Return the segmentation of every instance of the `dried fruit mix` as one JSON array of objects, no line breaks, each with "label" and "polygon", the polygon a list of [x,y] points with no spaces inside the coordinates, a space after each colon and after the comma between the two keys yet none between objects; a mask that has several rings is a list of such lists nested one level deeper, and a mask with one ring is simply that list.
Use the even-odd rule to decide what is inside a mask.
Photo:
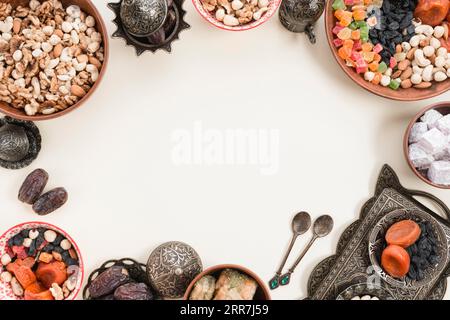
[{"label": "dried fruit mix", "polygon": [[68,297],[75,289],[79,274],[79,265],[78,258],[69,252],[73,247],[67,245],[68,240],[62,235],[53,230],[44,228],[38,228],[34,229],[25,229],[8,240],[5,254],[1,258],[0,272],[1,272],[0,280],[10,284],[14,294],[27,300],[62,300]]}]

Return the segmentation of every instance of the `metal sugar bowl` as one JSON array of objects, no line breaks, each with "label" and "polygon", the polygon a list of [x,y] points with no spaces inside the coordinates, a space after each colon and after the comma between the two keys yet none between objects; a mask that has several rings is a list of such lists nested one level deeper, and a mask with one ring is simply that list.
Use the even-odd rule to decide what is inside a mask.
[{"label": "metal sugar bowl", "polygon": [[181,31],[190,27],[183,19],[186,13],[182,8],[183,0],[123,0],[118,3],[109,3],[108,6],[116,14],[116,18],[112,21],[117,25],[117,30],[113,33],[113,37],[119,37],[125,39],[127,44],[135,47],[138,56],[147,51],[155,52],[160,49],[171,52],[171,43],[178,38]]},{"label": "metal sugar bowl", "polygon": [[324,12],[325,4],[325,0],[283,0],[280,7],[279,16],[280,21],[285,28],[292,32],[299,33],[306,33],[311,43],[316,43],[316,38],[314,30],[314,25]]},{"label": "metal sugar bowl", "polygon": [[41,137],[38,129],[33,122],[18,120],[8,117],[0,118],[0,166],[9,169],[20,169],[29,165],[36,159],[41,148]]}]

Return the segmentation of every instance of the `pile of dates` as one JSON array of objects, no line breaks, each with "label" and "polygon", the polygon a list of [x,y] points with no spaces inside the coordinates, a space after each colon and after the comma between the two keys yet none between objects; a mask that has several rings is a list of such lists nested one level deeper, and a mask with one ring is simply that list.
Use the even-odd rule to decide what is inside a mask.
[{"label": "pile of dates", "polygon": [[10,285],[15,296],[27,300],[63,300],[68,298],[76,288],[79,275],[79,261],[78,256],[70,241],[61,234],[53,230],[42,227],[34,229],[25,229],[20,232],[8,240],[7,244],[6,251],[1,258],[0,275],[1,281]]},{"label": "pile of dates", "polygon": [[68,193],[63,187],[55,188],[43,194],[42,193],[48,181],[49,175],[44,169],[36,169],[27,176],[19,191],[18,199],[23,202],[32,205],[34,212],[40,215],[46,215],[56,210],[65,204],[68,198]]},{"label": "pile of dates", "polygon": [[131,278],[130,274],[127,269],[121,266],[112,266],[105,271],[99,274],[91,283],[88,288],[90,298],[94,300],[154,300],[154,296],[151,290],[147,284],[142,282],[137,282]]},{"label": "pile of dates", "polygon": [[169,8],[167,17],[163,26],[155,32],[149,36],[147,37],[149,42],[153,45],[160,45],[164,43],[168,40],[170,39],[170,37],[173,33],[177,20],[177,16],[175,11],[173,8],[173,0],[168,0],[168,8]]}]

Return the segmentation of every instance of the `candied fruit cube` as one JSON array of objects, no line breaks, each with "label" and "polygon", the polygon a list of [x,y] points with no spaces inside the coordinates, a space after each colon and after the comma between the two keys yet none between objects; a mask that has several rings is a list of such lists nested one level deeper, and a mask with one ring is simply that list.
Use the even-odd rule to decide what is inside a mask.
[{"label": "candied fruit cube", "polygon": [[353,49],[354,41],[350,39],[345,40],[343,42],[343,46],[351,50]]},{"label": "candied fruit cube", "polygon": [[396,80],[392,79],[394,80],[391,80],[389,84],[389,88],[394,89],[392,90],[397,90],[399,88],[400,84],[400,82]]},{"label": "candied fruit cube", "polygon": [[377,85],[381,82],[382,74],[378,72],[376,74],[375,72],[374,80],[373,78],[372,83]]},{"label": "candied fruit cube", "polygon": [[355,61],[357,61],[363,59],[362,56],[362,54],[360,52],[354,51],[351,54],[351,58]]},{"label": "candied fruit cube", "polygon": [[334,38],[333,43],[335,46],[336,47],[341,47],[343,45],[344,41],[341,39],[335,39]]},{"label": "candied fruit cube", "polygon": [[342,29],[337,35],[339,39],[346,40],[351,38],[351,29],[347,28]]},{"label": "candied fruit cube", "polygon": [[354,4],[354,0],[344,0],[345,5],[350,6],[352,6]]},{"label": "candied fruit cube", "polygon": [[383,46],[379,43],[377,44],[373,47],[373,51],[378,54],[379,53],[382,51],[383,51]]},{"label": "candied fruit cube", "polygon": [[358,59],[356,62],[356,69],[357,73],[365,73],[367,71],[368,67],[368,66],[367,62],[363,59]]},{"label": "candied fruit cube", "polygon": [[359,10],[354,10],[353,13],[353,18],[358,21],[364,20],[366,17],[366,11],[362,9],[357,9]]},{"label": "candied fruit cube", "polygon": [[360,38],[360,30],[353,30],[351,36],[352,39],[355,40],[359,40]]},{"label": "candied fruit cube", "polygon": [[384,61],[380,63],[378,69],[379,72],[382,73],[386,72],[387,68],[388,69],[387,65]]},{"label": "candied fruit cube", "polygon": [[351,53],[351,49],[349,49],[345,47],[341,47],[340,49],[339,47],[338,53],[339,57],[345,60],[349,58],[350,58]]},{"label": "candied fruit cube", "polygon": [[357,51],[361,50],[362,46],[361,42],[362,41],[358,40],[354,42],[353,50]]},{"label": "candied fruit cube", "polygon": [[374,72],[378,71],[378,69],[379,63],[375,61],[372,61],[369,65],[369,67],[368,65],[370,71]]},{"label": "candied fruit cube", "polygon": [[339,24],[335,24],[337,25],[332,29],[333,34],[336,34],[337,35],[344,27]]},{"label": "candied fruit cube", "polygon": [[368,52],[372,51],[373,47],[374,46],[370,43],[365,43],[363,44],[362,45],[362,51],[367,52]]},{"label": "candied fruit cube", "polygon": [[382,57],[377,52],[374,57],[374,61],[380,63]]},{"label": "candied fruit cube", "polygon": [[352,21],[348,26],[350,29],[355,30],[358,28],[355,21]]},{"label": "candied fruit cube", "polygon": [[373,61],[375,54],[374,52],[363,52],[363,56],[364,60],[368,62],[369,63]]},{"label": "candied fruit cube", "polygon": [[391,57],[390,60],[390,68],[393,68],[391,69],[395,68],[395,67],[397,64],[397,62],[395,58],[393,57]]},{"label": "candied fruit cube", "polygon": [[332,7],[334,10],[345,9],[346,7],[344,0],[334,0],[332,6]]}]

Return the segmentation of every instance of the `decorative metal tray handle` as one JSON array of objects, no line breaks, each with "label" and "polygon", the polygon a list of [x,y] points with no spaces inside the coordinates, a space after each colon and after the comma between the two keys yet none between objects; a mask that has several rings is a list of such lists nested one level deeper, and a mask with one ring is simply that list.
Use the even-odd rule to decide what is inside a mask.
[{"label": "decorative metal tray handle", "polygon": [[279,12],[279,18],[283,26],[291,32],[300,33],[306,33],[311,43],[316,43],[316,38],[314,30],[314,24],[321,16],[325,7],[325,0],[283,0]]}]

